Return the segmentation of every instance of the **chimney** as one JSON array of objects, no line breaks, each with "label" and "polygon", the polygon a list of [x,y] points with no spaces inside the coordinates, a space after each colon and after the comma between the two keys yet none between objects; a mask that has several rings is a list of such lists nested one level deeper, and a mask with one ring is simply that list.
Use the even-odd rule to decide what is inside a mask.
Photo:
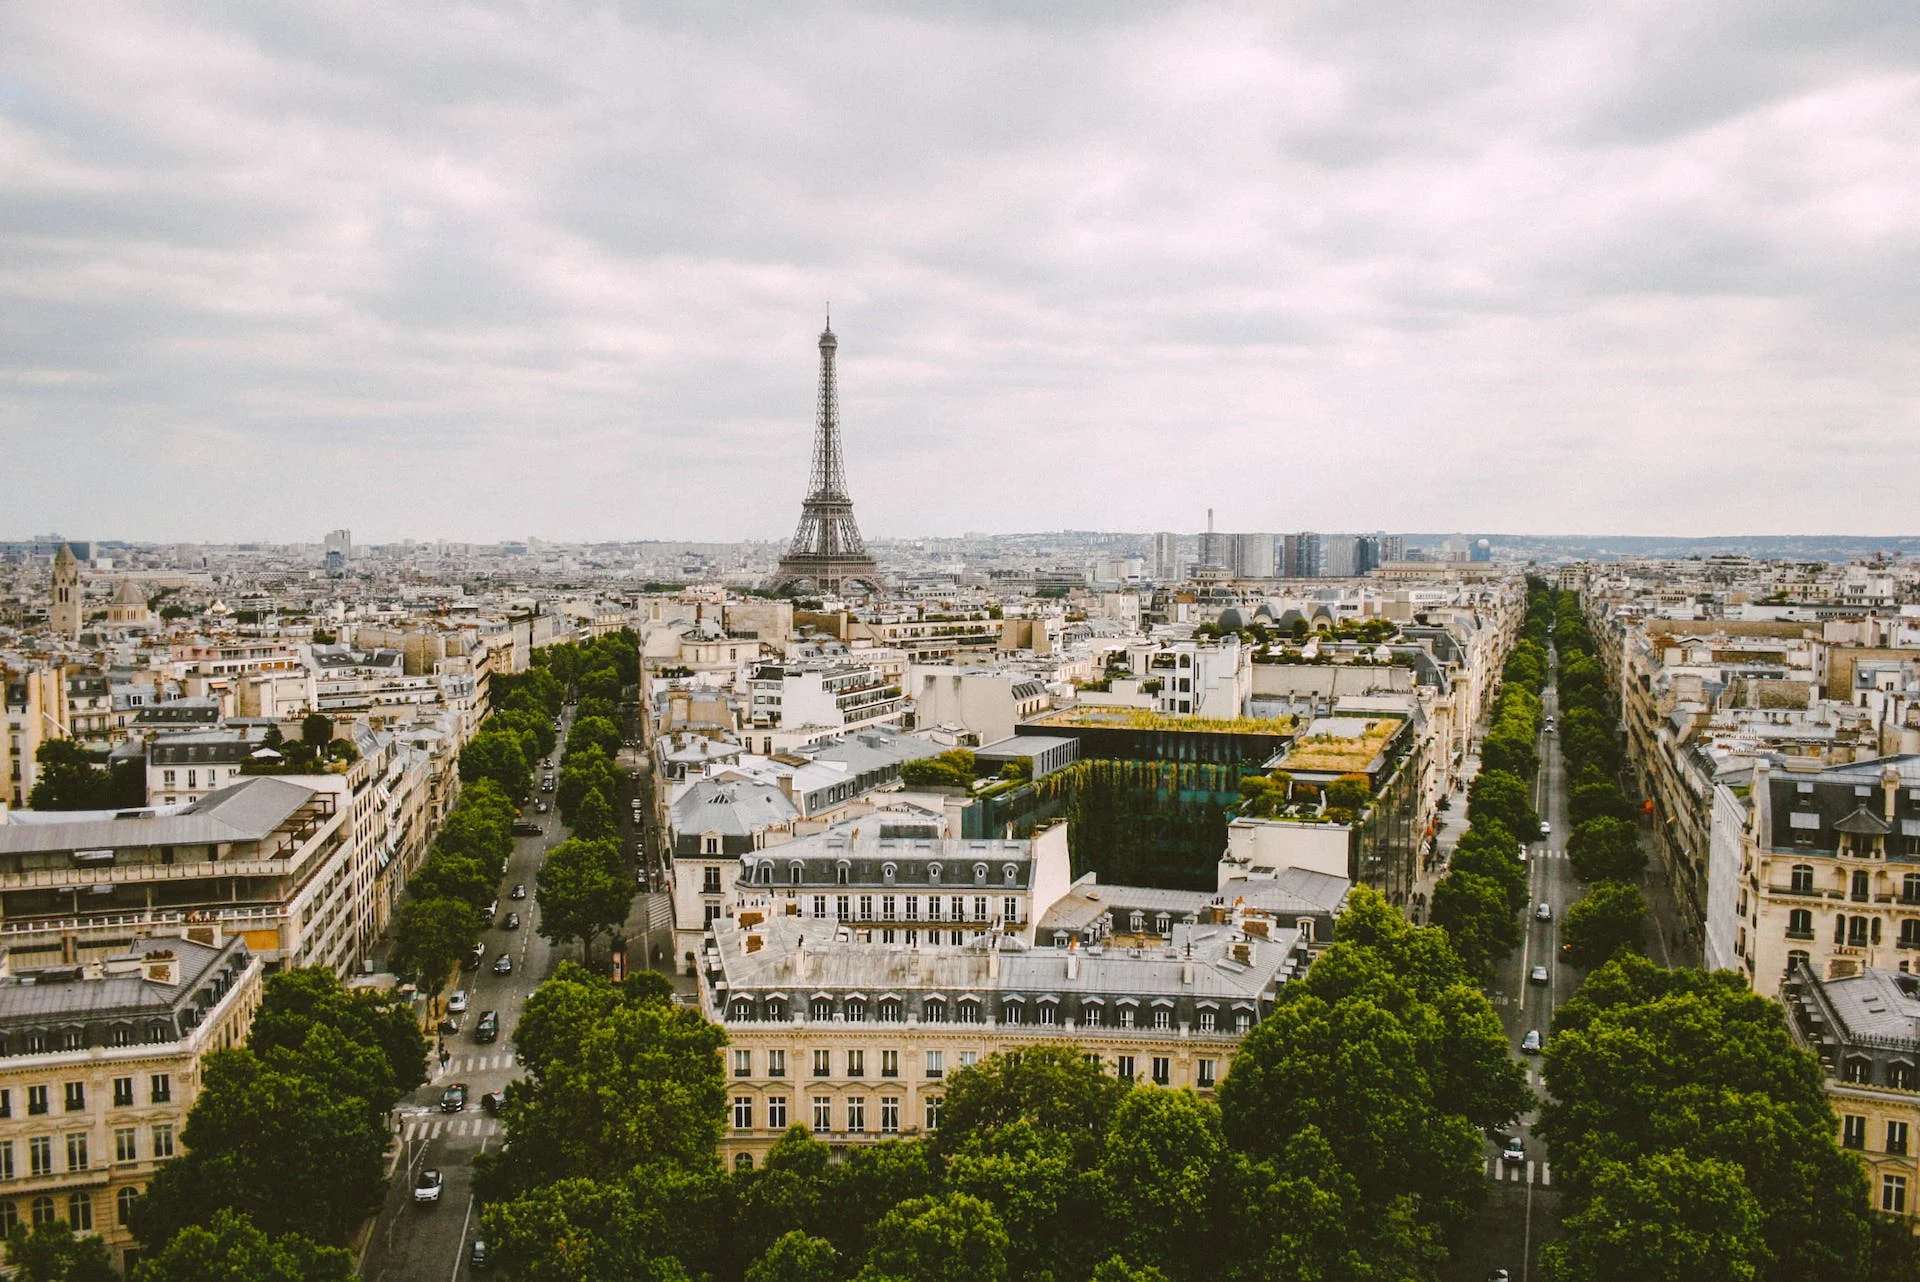
[{"label": "chimney", "polygon": [[1181,976],[1182,985],[1192,986],[1195,981],[1195,968],[1193,957],[1191,940],[1189,939],[1185,947],[1182,963]]},{"label": "chimney", "polygon": [[145,978],[148,982],[173,986],[180,982],[179,962],[173,950],[160,950],[147,954],[144,960]]},{"label": "chimney", "polygon": [[1251,940],[1241,940],[1235,942],[1232,946],[1231,954],[1234,961],[1243,965],[1253,965],[1254,946]]},{"label": "chimney", "polygon": [[1000,975],[999,941],[1000,937],[997,932],[990,932],[987,937],[988,965],[988,979],[997,981]]},{"label": "chimney", "polygon": [[1896,827],[1896,800],[1900,777],[1899,769],[1893,763],[1889,762],[1883,766],[1881,774],[1884,802],[1884,818],[1887,823]]},{"label": "chimney", "polygon": [[1066,962],[1066,976],[1069,981],[1077,981],[1080,973],[1080,959],[1078,949],[1078,940],[1077,936],[1069,941]]},{"label": "chimney", "polygon": [[749,954],[759,951],[763,943],[762,935],[756,934],[748,934],[745,938],[744,951]]},{"label": "chimney", "polygon": [[1756,760],[1753,771],[1752,782],[1754,841],[1762,855],[1772,847],[1772,811],[1770,781],[1771,760],[1763,754]]}]

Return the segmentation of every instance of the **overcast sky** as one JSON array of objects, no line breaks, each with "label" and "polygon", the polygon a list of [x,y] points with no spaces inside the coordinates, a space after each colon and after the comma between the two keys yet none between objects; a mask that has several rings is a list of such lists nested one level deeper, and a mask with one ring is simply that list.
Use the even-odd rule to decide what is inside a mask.
[{"label": "overcast sky", "polygon": [[822,307],[833,303],[850,486],[869,535],[1092,528],[1231,529],[1913,533],[1920,469],[1920,24],[1911,0],[1886,3],[1041,4],[102,4],[68,0],[0,7],[0,537],[314,540],[341,524],[357,538],[785,538],[806,484]]}]

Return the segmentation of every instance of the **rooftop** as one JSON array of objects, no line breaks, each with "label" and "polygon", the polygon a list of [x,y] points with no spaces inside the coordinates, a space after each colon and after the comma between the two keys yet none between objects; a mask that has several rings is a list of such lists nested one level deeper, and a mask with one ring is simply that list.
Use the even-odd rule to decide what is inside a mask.
[{"label": "rooftop", "polygon": [[1293,717],[1263,718],[1246,717],[1212,718],[1167,714],[1149,709],[1084,705],[1055,710],[1030,719],[1025,725],[1064,728],[1088,728],[1199,733],[1291,735],[1297,724]]}]

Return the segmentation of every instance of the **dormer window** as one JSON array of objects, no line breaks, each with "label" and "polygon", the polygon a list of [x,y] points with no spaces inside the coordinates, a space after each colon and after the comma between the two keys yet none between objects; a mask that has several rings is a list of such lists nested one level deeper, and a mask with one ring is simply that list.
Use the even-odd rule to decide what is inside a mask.
[{"label": "dormer window", "polygon": [[940,884],[941,880],[941,865],[938,863],[930,863],[928,866],[928,878],[929,884],[936,885]]},{"label": "dormer window", "polygon": [[974,883],[977,885],[985,885],[987,878],[987,865],[984,863],[977,863],[974,867]]},{"label": "dormer window", "polygon": [[882,872],[883,884],[891,885],[895,883],[897,868],[895,864],[889,862],[883,865]]},{"label": "dormer window", "polygon": [[804,865],[800,860],[791,861],[789,866],[790,884],[798,885],[804,881]]},{"label": "dormer window", "polygon": [[850,864],[843,860],[836,865],[836,883],[840,885],[848,885],[850,880]]},{"label": "dormer window", "polygon": [[1013,886],[1017,884],[1017,866],[1010,863],[1003,866],[1003,876],[1004,884],[1008,886]]}]

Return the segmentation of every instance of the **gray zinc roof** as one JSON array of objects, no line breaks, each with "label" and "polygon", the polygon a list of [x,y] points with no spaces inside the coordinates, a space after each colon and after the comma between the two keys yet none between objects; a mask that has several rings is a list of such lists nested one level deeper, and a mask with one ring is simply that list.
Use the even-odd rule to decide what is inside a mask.
[{"label": "gray zinc roof", "polygon": [[197,845],[259,841],[272,834],[316,794],[315,790],[282,778],[256,777],[213,793],[175,813],[115,819],[91,819],[69,822],[0,825],[0,854],[178,845]]}]

